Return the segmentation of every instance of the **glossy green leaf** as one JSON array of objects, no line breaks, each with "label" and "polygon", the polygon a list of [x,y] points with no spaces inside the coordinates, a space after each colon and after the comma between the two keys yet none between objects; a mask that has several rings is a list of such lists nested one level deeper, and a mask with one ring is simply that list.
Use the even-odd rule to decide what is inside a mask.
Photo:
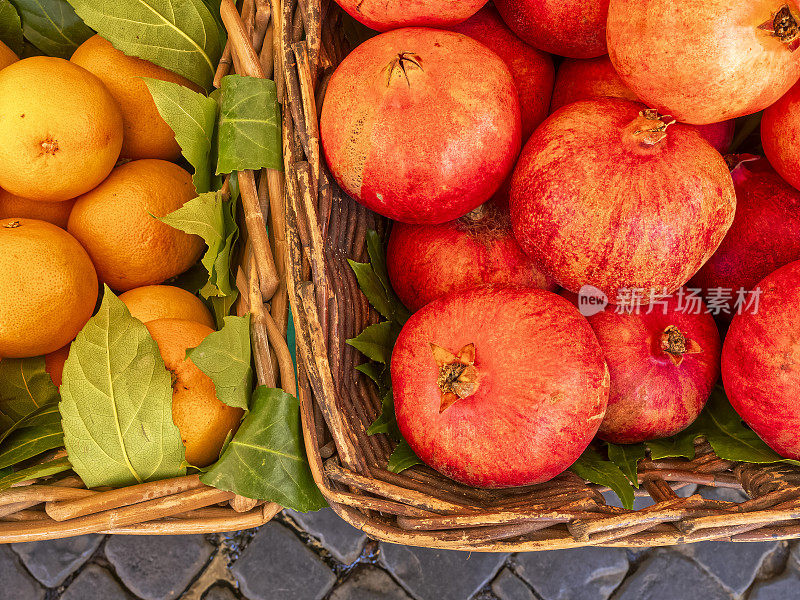
[{"label": "glossy green leaf", "polygon": [[400,473],[409,468],[423,463],[411,448],[407,441],[401,440],[390,457],[387,468],[391,472],[396,473]]},{"label": "glossy green leaf", "polygon": [[384,368],[379,367],[374,363],[369,362],[357,366],[356,369],[367,376],[380,387],[384,384],[382,381]]},{"label": "glossy green leaf", "polygon": [[217,116],[217,103],[213,99],[178,84],[149,78],[143,78],[150,92],[161,116],[174,132],[182,154],[194,169],[193,180],[197,193],[202,194],[211,190],[211,159],[212,145]]},{"label": "glossy green leaf", "polygon": [[5,439],[0,447],[0,469],[16,465],[49,450],[62,447],[64,438],[59,410],[57,405],[50,405],[25,418],[13,432]]},{"label": "glossy green leaf", "polygon": [[798,461],[786,460],[769,447],[754,431],[744,425],[742,420],[730,404],[724,391],[721,387],[717,387],[712,393],[705,409],[694,426],[703,433],[716,454],[724,460],[753,463],[765,463],[786,462],[791,464],[800,465]]},{"label": "glossy green leaf", "polygon": [[597,451],[589,447],[569,469],[582,478],[592,483],[607,487],[614,491],[620,499],[624,507],[628,509],[632,508],[635,496],[633,487],[627,477],[617,465],[603,458]]},{"label": "glossy green leaf", "polygon": [[277,99],[276,84],[271,80],[235,75],[228,75],[221,80],[221,103],[217,139],[217,174],[226,174],[234,171],[255,170],[266,168],[283,170],[280,110]]},{"label": "glossy green leaf", "polygon": [[143,58],[179,74],[209,90],[225,43],[225,39],[212,12],[203,0],[69,0],[78,15],[90,26],[126,54]]},{"label": "glossy green leaf", "polygon": [[695,440],[698,435],[693,428],[674,436],[658,440],[653,440],[646,443],[650,451],[652,460],[657,460],[665,458],[684,458],[693,459],[695,455]]},{"label": "glossy green leaf", "polygon": [[102,304],[72,344],[70,354],[65,364],[60,403],[67,452],[74,469],[89,488],[101,486],[122,486],[183,475],[184,448],[179,432],[172,419],[172,388],[170,374],[166,369],[156,344],[143,324],[131,316],[126,306],[105,285]]},{"label": "glossy green leaf", "polygon": [[256,389],[250,402],[250,410],[219,461],[200,477],[203,483],[250,498],[269,501],[303,512],[316,511],[328,505],[315,484],[306,458],[300,423],[300,412],[298,400],[282,391],[261,386]]},{"label": "glossy green leaf", "polygon": [[18,54],[22,51],[23,45],[23,34],[21,22],[19,15],[14,7],[9,0],[0,0],[0,40]]},{"label": "glossy green leaf", "polygon": [[395,441],[402,441],[402,437],[397,423],[394,402],[393,392],[390,387],[382,395],[382,412],[367,430],[368,435],[373,435],[381,433],[387,434]]},{"label": "glossy green leaf", "polygon": [[637,469],[639,460],[644,459],[646,455],[646,449],[644,444],[632,444],[620,445],[608,443],[608,456],[610,461],[617,465],[633,485],[637,488],[639,487]]},{"label": "glossy green leaf", "polygon": [[370,359],[379,363],[388,364],[390,361],[394,340],[392,336],[392,325],[390,321],[386,321],[367,327],[360,335],[355,338],[347,340],[347,343],[354,347]]},{"label": "glossy green leaf", "polygon": [[68,458],[64,457],[29,467],[15,472],[3,474],[0,478],[0,492],[5,490],[18,483],[54,475],[71,469],[72,466]]},{"label": "glossy green leaf", "polygon": [[359,263],[351,260],[347,260],[355,274],[360,287],[370,303],[382,316],[388,319],[392,318],[393,312],[390,300],[384,287],[372,267],[369,263]]},{"label": "glossy green leaf", "polygon": [[231,261],[233,248],[238,237],[238,229],[235,218],[236,207],[232,202],[224,200],[219,193],[204,193],[187,202],[179,209],[161,218],[164,223],[187,233],[198,235],[207,243],[207,249],[201,261],[208,273],[208,280],[201,290],[201,296],[206,297],[233,295],[235,289],[232,284],[231,269]]},{"label": "glossy green leaf", "polygon": [[43,357],[21,359],[7,359],[0,360],[0,442],[3,433],[20,420],[45,406],[59,402],[59,393],[50,376],[45,369],[45,362]]},{"label": "glossy green leaf", "polygon": [[65,0],[11,0],[11,4],[15,6],[21,18],[24,37],[45,54],[62,58],[69,59],[76,48],[95,33],[76,14],[72,6]]},{"label": "glossy green leaf", "polygon": [[225,316],[223,329],[210,334],[195,348],[188,351],[187,356],[192,362],[212,379],[219,400],[230,406],[247,410],[252,390],[253,376],[251,365],[250,315],[241,317]]},{"label": "glossy green leaf", "polygon": [[381,283],[386,293],[392,314],[390,318],[401,328],[409,318],[411,313],[401,302],[392,288],[388,273],[386,262],[386,251],[384,243],[376,231],[370,229],[367,233],[367,243],[368,253],[370,257],[370,263],[375,274]]}]

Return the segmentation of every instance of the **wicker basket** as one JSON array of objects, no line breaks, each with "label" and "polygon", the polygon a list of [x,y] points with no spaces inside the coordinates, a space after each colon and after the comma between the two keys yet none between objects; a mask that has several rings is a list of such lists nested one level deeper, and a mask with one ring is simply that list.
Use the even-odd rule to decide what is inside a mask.
[{"label": "wicker basket", "polygon": [[[204,485],[193,475],[105,491],[87,490],[78,476],[68,474],[24,483],[0,493],[0,543],[25,542],[68,537],[91,533],[107,533],[141,535],[167,535],[223,532],[256,527],[269,521],[282,508],[275,503],[261,503]],[[243,249],[237,276],[240,298],[236,307],[239,315],[251,313],[251,333],[258,384],[281,388],[296,396],[294,367],[286,340],[288,321],[288,298],[285,263],[283,173],[267,170],[260,173],[243,172],[238,175],[245,225],[241,236]],[[257,77],[271,77],[276,45],[272,15],[280,15],[279,2],[244,0],[241,16],[231,0],[224,0],[221,6],[221,14],[230,38],[216,74],[215,85],[230,71]],[[63,450],[46,457],[50,460],[66,455]],[[266,222],[272,235],[267,237]]]},{"label": "wicker basket", "polygon": [[[411,545],[474,551],[528,551],[597,545],[631,547],[681,544],[706,540],[755,541],[800,537],[800,470],[786,466],[738,464],[719,459],[707,444],[698,444],[696,460],[641,461],[639,465],[640,495],[650,495],[655,505],[636,511],[607,506],[601,490],[568,471],[548,483],[519,489],[488,491],[462,486],[425,467],[415,467],[397,475],[385,470],[392,447],[385,435],[367,436],[367,429],[382,409],[373,383],[353,368],[362,361],[357,351],[344,342],[378,320],[360,291],[347,259],[367,262],[365,235],[369,228],[386,231],[384,221],[350,199],[336,186],[321,160],[317,116],[328,78],[350,48],[343,32],[349,29],[342,12],[332,0],[284,0],[281,38],[285,87],[284,148],[288,205],[287,234],[291,265],[290,294],[300,350],[299,387],[306,446],[316,482],[335,511],[347,521],[378,540]],[[745,490],[750,499],[741,503],[707,500],[695,495],[683,499],[674,492],[689,483]]]}]

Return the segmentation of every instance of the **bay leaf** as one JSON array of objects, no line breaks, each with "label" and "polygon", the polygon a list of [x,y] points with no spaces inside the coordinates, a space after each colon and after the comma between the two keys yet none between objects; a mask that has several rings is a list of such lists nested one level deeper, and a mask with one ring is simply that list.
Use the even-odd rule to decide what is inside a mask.
[{"label": "bay leaf", "polygon": [[423,463],[411,448],[407,441],[402,439],[389,458],[387,469],[393,473],[400,473],[409,468]]},{"label": "bay leaf", "polygon": [[265,168],[283,170],[280,110],[277,99],[277,91],[275,81],[238,75],[228,75],[223,78],[221,84],[220,115],[217,136],[217,162],[216,171],[217,175],[230,173],[234,171],[255,170]]},{"label": "bay leaf", "polygon": [[65,0],[11,0],[11,4],[16,8],[21,18],[24,36],[29,41],[46,55],[69,59],[77,47],[95,33],[76,14],[70,3]]},{"label": "bay leaf", "polygon": [[10,473],[6,473],[0,476],[0,493],[16,484],[35,479],[51,476],[66,471],[70,470],[72,466],[68,458],[64,457],[36,465]]},{"label": "bay leaf", "polygon": [[124,53],[142,58],[181,75],[206,89],[210,89],[216,68],[225,44],[224,34],[208,5],[202,0],[69,0],[77,13],[85,22]]},{"label": "bay leaf", "polygon": [[47,451],[63,446],[64,438],[59,410],[57,405],[50,405],[25,418],[13,432],[5,439],[0,447],[0,469],[13,466]]},{"label": "bay leaf", "polygon": [[603,458],[597,451],[589,447],[569,469],[580,477],[592,483],[607,487],[616,493],[625,508],[632,509],[635,497],[634,490],[628,478],[618,466],[612,462]]},{"label": "bay leaf", "polygon": [[19,55],[22,51],[23,47],[23,34],[20,16],[15,8],[9,0],[0,0],[0,40]]},{"label": "bay leaf", "polygon": [[393,337],[392,324],[389,320],[367,327],[362,333],[355,338],[346,340],[348,344],[354,347],[370,359],[383,364],[389,364],[395,339]]},{"label": "bay leaf", "polygon": [[143,78],[152,96],[160,115],[173,131],[182,153],[194,170],[192,179],[198,194],[209,192],[211,188],[211,160],[212,144],[217,117],[217,104],[215,100],[178,84],[150,78]]},{"label": "bay leaf", "polygon": [[65,364],[60,406],[68,456],[75,470],[89,488],[104,486],[117,487],[183,475],[184,449],[179,432],[172,419],[172,391],[170,375],[165,367],[157,346],[146,328],[105,285],[103,301],[96,315],[91,318],[72,344],[70,354]]},{"label": "bay leaf", "polygon": [[15,359],[7,358],[0,360],[0,435],[14,424],[43,407],[58,402],[59,398],[59,393],[50,376],[45,369],[45,362],[43,357]]},{"label": "bay leaf", "polygon": [[639,460],[644,459],[646,455],[646,449],[644,444],[630,444],[620,445],[608,443],[608,456],[610,461],[617,465],[633,485],[637,488],[639,487],[637,469]]},{"label": "bay leaf", "polygon": [[300,423],[300,412],[298,400],[282,391],[261,386],[254,391],[250,404],[250,410],[218,462],[200,476],[201,481],[208,485],[254,499],[276,502],[282,506],[303,512],[316,511],[328,505],[315,484],[305,453]]},{"label": "bay leaf", "polygon": [[199,368],[212,379],[218,399],[229,406],[247,410],[252,391],[253,377],[251,362],[250,315],[240,317],[228,316],[224,318],[224,325],[221,330],[210,334],[195,348],[188,350],[187,357]]}]

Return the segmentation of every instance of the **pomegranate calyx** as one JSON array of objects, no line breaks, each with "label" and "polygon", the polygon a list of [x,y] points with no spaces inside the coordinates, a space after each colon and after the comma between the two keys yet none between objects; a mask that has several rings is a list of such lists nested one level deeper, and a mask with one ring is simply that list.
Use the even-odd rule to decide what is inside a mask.
[{"label": "pomegranate calyx", "polygon": [[687,338],[676,326],[670,325],[662,332],[660,342],[661,350],[669,356],[675,366],[680,366],[686,354],[695,354],[699,353],[703,350],[696,341]]},{"label": "pomegranate calyx", "polygon": [[788,4],[782,7],[771,19],[761,24],[758,28],[767,31],[785,43],[792,53],[800,47],[800,26],[797,19],[793,14]]},{"label": "pomegranate calyx", "polygon": [[424,70],[422,67],[422,60],[420,56],[411,52],[404,51],[399,53],[389,64],[387,68],[388,73],[387,86],[390,86],[394,78],[399,77],[404,77],[409,87],[412,85],[408,73],[412,69]]},{"label": "pomegranate calyx", "polygon": [[664,140],[667,136],[667,128],[677,122],[675,119],[668,115],[664,116],[660,115],[657,110],[648,108],[640,112],[638,116],[628,126],[627,131],[632,138],[639,144],[646,147],[654,146]]},{"label": "pomegranate calyx", "polygon": [[478,387],[478,373],[474,365],[476,353],[474,344],[469,344],[465,346],[456,354],[431,342],[431,348],[439,370],[437,381],[441,393],[440,414],[458,401],[474,394]]},{"label": "pomegranate calyx", "polygon": [[21,226],[21,222],[18,220],[13,220],[3,225],[4,228],[11,229],[17,228]]}]

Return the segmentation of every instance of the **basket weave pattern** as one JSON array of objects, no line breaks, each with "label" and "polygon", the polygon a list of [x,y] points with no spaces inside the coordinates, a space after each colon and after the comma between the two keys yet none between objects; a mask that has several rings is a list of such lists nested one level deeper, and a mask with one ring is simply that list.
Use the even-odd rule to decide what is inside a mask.
[{"label": "basket weave pattern", "polygon": [[[384,435],[367,436],[367,429],[381,411],[381,402],[373,383],[354,369],[364,358],[345,342],[379,319],[361,292],[347,259],[367,263],[366,232],[371,228],[385,233],[386,223],[343,193],[326,170],[320,151],[318,116],[329,76],[351,48],[345,38],[342,12],[332,0],[286,0],[283,5],[282,54],[285,89],[284,150],[288,212],[287,228],[290,268],[289,292],[298,332],[299,389],[306,446],[315,480],[335,511],[344,519],[378,540],[411,545],[474,551],[528,551],[597,545],[633,547],[671,545],[711,540],[758,541],[800,537],[800,470],[791,467],[732,463],[718,458],[706,443],[698,443],[695,460],[671,459],[639,462],[640,495],[649,495],[656,504],[636,512],[606,505],[601,491],[569,471],[541,485],[500,491],[479,490],[456,483],[425,467],[415,467],[397,475],[385,469],[393,447]],[[750,498],[742,503],[679,497],[674,491],[690,483],[743,490]]]},{"label": "basket weave pattern", "polygon": [[[92,533],[108,533],[138,535],[169,535],[223,532],[257,527],[267,522],[282,509],[278,504],[258,502],[204,485],[193,475],[110,490],[87,490],[78,476],[68,475],[25,482],[0,493],[0,543],[27,542],[68,537]],[[296,394],[293,362],[286,341],[288,318],[288,298],[285,263],[283,177],[279,171],[265,170],[260,173],[248,171],[238,174],[245,226],[241,230],[242,250],[236,277],[240,295],[236,308],[238,314],[251,313],[251,334],[258,384],[273,387],[281,386],[287,393]],[[273,32],[279,30],[280,2],[245,0],[240,14],[231,0],[223,0],[221,14],[229,39],[215,78],[215,86],[229,72],[258,77],[272,77],[279,39]],[[64,450],[48,456],[47,461],[65,455]],[[230,182],[226,180],[223,192],[229,189]],[[267,237],[266,223],[272,235]]]}]

